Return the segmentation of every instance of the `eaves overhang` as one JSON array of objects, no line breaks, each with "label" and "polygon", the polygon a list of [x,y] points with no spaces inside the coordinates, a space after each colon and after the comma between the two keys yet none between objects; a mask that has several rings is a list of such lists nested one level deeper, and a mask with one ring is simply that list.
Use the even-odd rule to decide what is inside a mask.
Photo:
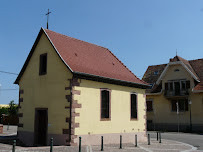
[{"label": "eaves overhang", "polygon": [[79,78],[89,80],[101,82],[120,85],[126,86],[139,88],[144,89],[150,88],[151,86],[147,84],[142,84],[133,82],[120,80],[118,79],[114,79],[106,77],[102,77],[102,76],[95,75],[84,73],[74,71],[73,74],[73,76]]}]

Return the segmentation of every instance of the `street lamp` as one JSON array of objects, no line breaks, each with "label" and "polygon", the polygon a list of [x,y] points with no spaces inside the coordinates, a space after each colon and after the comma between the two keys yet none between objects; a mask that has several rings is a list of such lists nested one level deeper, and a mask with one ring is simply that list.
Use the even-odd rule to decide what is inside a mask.
[{"label": "street lamp", "polygon": [[192,101],[190,100],[188,100],[188,104],[190,105],[190,132],[192,132],[192,115],[191,114],[192,110],[191,105],[192,107]]}]

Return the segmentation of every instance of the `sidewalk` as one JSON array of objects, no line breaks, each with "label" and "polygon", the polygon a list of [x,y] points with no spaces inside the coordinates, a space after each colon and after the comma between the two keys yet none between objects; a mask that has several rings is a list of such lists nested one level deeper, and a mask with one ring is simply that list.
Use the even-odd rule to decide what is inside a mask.
[{"label": "sidewalk", "polygon": [[12,136],[17,135],[17,126],[9,125],[10,126],[6,125],[3,125],[3,134],[0,134],[0,136]]},{"label": "sidewalk", "polygon": [[[158,143],[158,141],[154,140],[151,140],[151,144],[149,145],[146,143],[138,143],[138,147],[135,147],[134,144],[131,143],[127,144],[123,144],[123,148],[121,149],[119,149],[119,144],[105,145],[104,146],[104,152],[149,152],[200,152],[202,151],[198,151],[197,148],[187,144],[179,142],[168,140],[162,140],[162,143]],[[26,152],[30,151],[35,152],[48,152],[50,151],[50,147],[22,147],[16,146],[16,152]],[[78,152],[78,147],[68,146],[54,146],[53,148],[53,152],[66,152],[64,151],[71,152]],[[82,146],[82,152],[97,152],[101,151],[101,147],[99,146]],[[12,150],[12,145],[0,144],[0,151],[5,152],[9,151],[8,152]]]},{"label": "sidewalk", "polygon": [[[153,152],[201,152],[201,150],[197,150],[197,148],[191,145],[184,143],[176,141],[170,140],[162,139],[162,143],[159,143],[155,138],[151,138],[150,146],[146,143],[138,143],[138,147],[135,147],[135,145],[131,143],[125,144],[122,145],[122,149],[119,149],[120,145],[118,144],[105,145],[105,142],[104,145],[104,152]],[[27,152],[31,151],[32,152],[48,152],[50,151],[50,147],[24,147],[16,146],[16,152]],[[53,152],[66,152],[64,151],[71,152],[78,152],[78,145],[77,147],[69,146],[54,146],[53,148]],[[4,127],[4,134],[0,134],[0,138],[2,137],[9,136],[11,137],[16,135],[17,133],[17,126],[9,126],[9,130],[7,130],[7,126],[5,124]],[[97,152],[101,151],[101,147],[99,146],[82,146],[82,152]],[[12,151],[12,145],[0,143],[0,152],[7,152]]]}]

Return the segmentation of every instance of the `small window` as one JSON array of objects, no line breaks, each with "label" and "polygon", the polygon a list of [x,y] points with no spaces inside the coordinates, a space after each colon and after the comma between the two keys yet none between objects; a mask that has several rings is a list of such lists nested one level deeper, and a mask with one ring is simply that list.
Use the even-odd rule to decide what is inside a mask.
[{"label": "small window", "polygon": [[177,72],[180,70],[178,69],[173,70],[176,72]]},{"label": "small window", "polygon": [[159,71],[154,71],[154,75],[158,75]]},{"label": "small window", "polygon": [[169,82],[169,90],[172,91],[173,91],[173,82]]},{"label": "small window", "polygon": [[101,119],[109,119],[110,117],[110,91],[108,90],[101,90]]},{"label": "small window", "polygon": [[39,75],[45,75],[47,72],[47,53],[43,54],[41,54],[40,57],[40,64],[39,71]]},{"label": "small window", "polygon": [[133,93],[132,95],[131,93],[131,119],[137,119],[137,95]]},{"label": "small window", "polygon": [[[181,100],[173,100],[172,103],[172,111],[176,112],[177,110],[177,105],[178,107],[180,112],[181,111],[188,111],[188,100],[184,99],[179,99]],[[177,104],[178,102],[178,105]]]},{"label": "small window", "polygon": [[147,109],[148,112],[153,111],[153,101],[152,100],[148,100],[146,101]]},{"label": "small window", "polygon": [[186,81],[181,81],[182,90],[185,90],[186,88]]}]

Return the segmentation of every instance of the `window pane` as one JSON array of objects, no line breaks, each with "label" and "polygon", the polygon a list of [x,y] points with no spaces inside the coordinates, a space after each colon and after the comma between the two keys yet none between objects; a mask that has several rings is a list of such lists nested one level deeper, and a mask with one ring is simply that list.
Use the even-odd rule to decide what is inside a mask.
[{"label": "window pane", "polygon": [[182,88],[183,90],[186,89],[186,82],[185,81],[181,81]]},{"label": "window pane", "polygon": [[47,70],[47,54],[44,54],[40,55],[40,63],[39,74],[42,75],[46,74]]},{"label": "window pane", "polygon": [[131,118],[137,118],[137,95],[135,94],[131,94]]},{"label": "window pane", "polygon": [[150,100],[149,100],[145,103],[147,103],[147,111],[153,111],[153,107],[152,103],[154,103]]},{"label": "window pane", "polygon": [[101,106],[101,118],[109,118],[109,91],[105,90],[102,90],[101,93],[101,103],[102,101]]},{"label": "window pane", "polygon": [[173,82],[171,82],[169,83],[170,89],[169,87],[170,91],[173,91]]},{"label": "window pane", "polygon": [[179,111],[184,111],[185,109],[185,100],[179,100],[178,105],[179,103]]}]

